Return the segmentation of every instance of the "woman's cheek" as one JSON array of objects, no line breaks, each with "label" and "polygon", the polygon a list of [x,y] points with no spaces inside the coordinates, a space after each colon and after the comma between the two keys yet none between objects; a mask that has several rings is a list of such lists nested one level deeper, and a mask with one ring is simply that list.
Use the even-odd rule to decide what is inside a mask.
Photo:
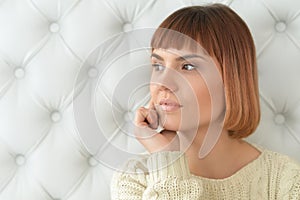
[{"label": "woman's cheek", "polygon": [[168,113],[164,112],[160,113],[159,117],[160,123],[160,124],[164,129],[172,131],[177,131],[181,129],[181,125],[182,121],[181,111],[177,111],[177,112]]}]

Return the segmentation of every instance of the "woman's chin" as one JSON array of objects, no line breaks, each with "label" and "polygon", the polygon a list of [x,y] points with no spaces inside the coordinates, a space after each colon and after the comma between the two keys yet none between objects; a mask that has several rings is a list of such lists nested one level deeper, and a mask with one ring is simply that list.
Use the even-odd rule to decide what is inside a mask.
[{"label": "woman's chin", "polygon": [[172,131],[177,132],[179,129],[178,125],[172,124],[165,124],[163,127],[164,130]]}]

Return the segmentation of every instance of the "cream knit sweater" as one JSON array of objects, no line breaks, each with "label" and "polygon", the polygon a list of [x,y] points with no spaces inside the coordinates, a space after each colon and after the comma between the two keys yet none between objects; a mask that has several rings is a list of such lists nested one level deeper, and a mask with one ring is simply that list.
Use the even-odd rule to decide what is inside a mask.
[{"label": "cream knit sweater", "polygon": [[212,200],[216,199],[229,200],[235,200],[239,199],[244,200],[248,199],[263,200],[300,200],[300,168],[299,164],[288,157],[265,149],[260,149],[262,153],[259,157],[228,178],[220,179],[210,179],[192,175],[189,171],[187,163],[186,157],[179,152],[162,152],[151,154],[150,156],[128,161],[126,165],[126,172],[116,172],[113,177],[111,184],[111,195],[114,200],[178,200],[194,200],[198,199],[205,200]]}]

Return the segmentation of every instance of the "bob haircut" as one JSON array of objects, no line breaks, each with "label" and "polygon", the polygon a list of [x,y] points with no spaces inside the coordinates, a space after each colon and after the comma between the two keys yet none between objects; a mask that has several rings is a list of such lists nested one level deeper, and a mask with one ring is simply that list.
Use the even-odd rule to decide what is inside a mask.
[{"label": "bob haircut", "polygon": [[212,4],[205,6],[196,6],[186,7],[176,11],[165,19],[160,25],[153,35],[151,42],[152,51],[156,48],[164,48],[162,49],[173,48],[182,49],[185,45],[176,34],[170,34],[170,31],[159,31],[159,29],[170,30],[184,34],[200,44],[206,50],[209,55],[217,61],[221,68],[220,69],[224,85],[226,108],[224,127],[232,138],[244,138],[254,132],[258,125],[260,120],[260,111],[259,98],[256,54],[254,42],[250,32],[246,24],[233,10],[226,6],[221,4]]}]

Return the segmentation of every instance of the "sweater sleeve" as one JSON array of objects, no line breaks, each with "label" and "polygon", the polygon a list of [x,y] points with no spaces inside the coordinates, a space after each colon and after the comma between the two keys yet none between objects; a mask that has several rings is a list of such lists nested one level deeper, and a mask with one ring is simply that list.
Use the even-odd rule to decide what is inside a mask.
[{"label": "sweater sleeve", "polygon": [[[201,192],[201,183],[190,174],[186,158],[181,152],[159,152],[150,155],[146,162],[147,172],[138,174],[134,173],[130,174],[126,173],[118,173],[114,175],[112,182],[112,189],[111,191],[112,199],[117,200],[123,200],[128,199],[132,200],[136,199],[143,200],[152,200],[157,199],[162,200],[167,199],[171,199],[175,200],[180,199],[199,199]],[[140,169],[139,171],[144,171]]]},{"label": "sweater sleeve", "polygon": [[123,170],[123,171],[118,172],[120,171],[114,173],[111,182],[111,199],[114,200],[141,200],[144,192],[147,187],[147,183],[146,178],[147,170],[145,164],[146,163],[144,159],[139,160],[133,159],[127,162]]}]

